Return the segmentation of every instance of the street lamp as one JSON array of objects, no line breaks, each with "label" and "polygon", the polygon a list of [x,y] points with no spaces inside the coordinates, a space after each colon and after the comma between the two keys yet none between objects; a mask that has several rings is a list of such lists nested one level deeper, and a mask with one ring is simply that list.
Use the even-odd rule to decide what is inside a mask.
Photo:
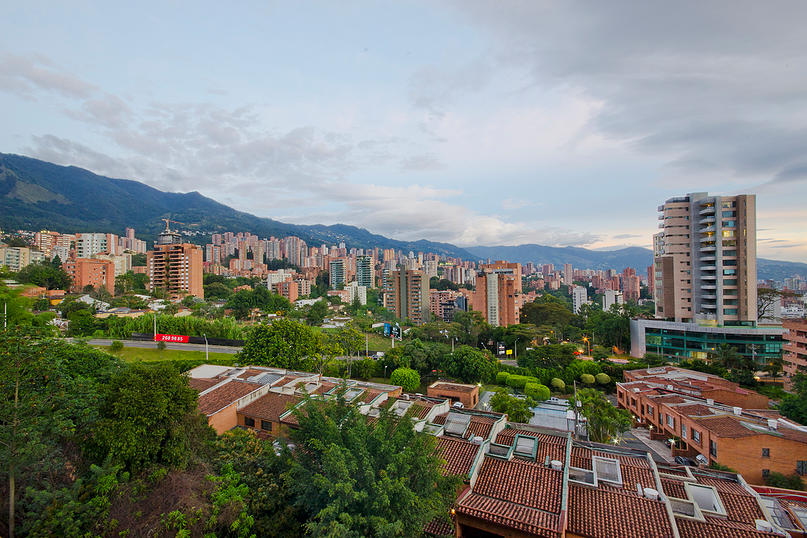
[{"label": "street lamp", "polygon": [[591,356],[590,342],[587,336],[584,336],[583,339],[584,342],[586,342],[588,351],[588,355]]},{"label": "street lamp", "polygon": [[205,340],[205,346],[206,362],[209,362],[208,342],[208,341],[205,333],[203,333],[203,336]]}]

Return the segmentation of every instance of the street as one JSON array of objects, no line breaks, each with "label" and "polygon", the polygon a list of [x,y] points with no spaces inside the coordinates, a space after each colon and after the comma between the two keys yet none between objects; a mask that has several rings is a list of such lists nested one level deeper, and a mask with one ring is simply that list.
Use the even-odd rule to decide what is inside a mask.
[{"label": "street", "polygon": [[[121,341],[125,347],[146,348],[156,349],[157,343],[150,341],[111,339],[90,339],[87,344],[95,346],[107,346],[111,345],[113,341]],[[205,351],[205,344],[177,343],[173,343],[165,342],[167,349],[173,350],[196,351]],[[208,352],[234,354],[238,353],[241,349],[240,347],[209,345]]]}]

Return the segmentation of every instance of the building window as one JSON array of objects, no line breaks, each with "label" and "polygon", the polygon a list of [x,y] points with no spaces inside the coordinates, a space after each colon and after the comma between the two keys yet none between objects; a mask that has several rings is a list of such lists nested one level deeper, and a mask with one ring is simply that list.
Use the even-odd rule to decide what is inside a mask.
[{"label": "building window", "polygon": [[693,429],[692,432],[692,437],[695,442],[699,444],[701,443],[701,439],[700,432],[696,430]]},{"label": "building window", "polygon": [[768,448],[762,448],[762,457],[769,458],[770,456],[770,449]]},{"label": "building window", "polygon": [[255,425],[255,421],[253,418],[249,417],[245,417],[244,420],[245,425],[249,427],[254,427]]},{"label": "building window", "polygon": [[681,425],[681,435],[682,439],[687,439],[687,429],[686,425],[682,424]]},{"label": "building window", "polygon": [[667,417],[667,424],[669,427],[674,429],[674,418],[673,416],[668,414]]},{"label": "building window", "polygon": [[716,458],[717,456],[717,445],[715,441],[710,440],[710,450],[709,448],[710,455]]},{"label": "building window", "polygon": [[770,473],[770,470],[768,469],[762,469],[762,476],[764,477],[768,477]]},{"label": "building window", "polygon": [[272,431],[272,425],[271,421],[261,420],[261,429],[265,431]]},{"label": "building window", "polygon": [[807,461],[797,461],[796,470],[797,474],[798,474],[802,476],[807,475]]}]

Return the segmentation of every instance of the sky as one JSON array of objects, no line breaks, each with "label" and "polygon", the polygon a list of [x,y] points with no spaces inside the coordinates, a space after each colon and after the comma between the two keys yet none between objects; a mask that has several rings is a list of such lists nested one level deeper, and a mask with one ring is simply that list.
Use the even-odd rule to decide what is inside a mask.
[{"label": "sky", "polygon": [[537,244],[607,249],[633,245],[650,247],[657,224],[657,206],[670,197],[692,192],[757,194],[758,255],[807,263],[807,31],[807,3],[802,1],[546,2],[539,0],[231,2],[42,2],[30,0],[4,5],[0,51],[0,150],[82,167],[107,176],[132,179],[172,192],[196,191],[242,211],[293,223],[353,224],[397,239],[445,241],[462,246]]}]

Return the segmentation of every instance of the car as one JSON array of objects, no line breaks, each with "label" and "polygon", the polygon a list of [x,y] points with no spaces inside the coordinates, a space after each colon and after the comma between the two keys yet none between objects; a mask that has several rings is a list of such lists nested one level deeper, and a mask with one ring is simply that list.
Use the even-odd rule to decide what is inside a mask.
[{"label": "car", "polygon": [[464,408],[464,404],[462,402],[456,401],[458,402],[453,402],[455,403],[451,406],[454,408],[460,409]]},{"label": "car", "polygon": [[689,458],[682,456],[676,456],[674,459],[675,462],[681,465],[698,467],[698,465],[695,461]]}]

